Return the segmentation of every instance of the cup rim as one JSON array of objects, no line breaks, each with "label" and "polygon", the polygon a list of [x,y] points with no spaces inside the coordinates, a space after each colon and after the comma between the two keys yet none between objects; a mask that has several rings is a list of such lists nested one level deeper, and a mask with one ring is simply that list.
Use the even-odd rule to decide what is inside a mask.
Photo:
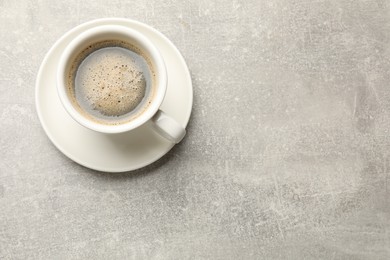
[{"label": "cup rim", "polygon": [[[57,70],[57,92],[64,108],[73,119],[83,126],[95,131],[108,134],[123,133],[134,129],[144,124],[156,114],[160,107],[164,99],[167,87],[167,70],[162,55],[155,45],[145,36],[141,33],[133,29],[120,25],[101,25],[93,28],[89,29],[75,37],[66,47],[60,58],[59,64]],[[155,93],[148,108],[140,115],[128,122],[115,125],[102,124],[91,120],[81,114],[74,106],[68,95],[66,88],[66,72],[69,63],[74,61],[70,58],[82,51],[81,45],[99,35],[103,36],[109,34],[116,34],[121,35],[128,40],[131,39],[130,43],[139,47],[146,52],[153,65],[156,79]]]}]

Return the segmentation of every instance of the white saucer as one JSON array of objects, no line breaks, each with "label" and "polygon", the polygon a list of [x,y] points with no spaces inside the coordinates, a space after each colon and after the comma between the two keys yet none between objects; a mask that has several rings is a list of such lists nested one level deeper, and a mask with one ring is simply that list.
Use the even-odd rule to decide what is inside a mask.
[{"label": "white saucer", "polygon": [[188,123],[192,109],[193,93],[190,74],[184,59],[174,45],[164,35],[152,28],[142,23],[126,19],[109,18],[96,20],[80,25],[68,32],[56,42],[44,58],[39,71],[36,83],[36,108],[42,125],[46,133],[55,146],[70,159],[86,167],[100,171],[113,172],[121,172],[134,170],[153,163],[167,153],[174,145],[155,133],[149,123],[130,132],[122,134],[108,135],[95,132],[80,125],[69,116],[62,106],[56,91],[56,71],[59,58],[66,45],[75,37],[82,32],[95,26],[110,24],[127,26],[139,31],[151,39],[156,45],[162,54],[167,66],[169,82],[167,92],[164,100],[161,109],[171,116],[184,126]]}]

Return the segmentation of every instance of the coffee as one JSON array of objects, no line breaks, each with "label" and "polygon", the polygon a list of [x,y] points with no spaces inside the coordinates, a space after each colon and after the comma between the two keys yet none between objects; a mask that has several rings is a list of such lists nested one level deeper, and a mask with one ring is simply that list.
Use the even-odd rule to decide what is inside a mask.
[{"label": "coffee", "polygon": [[146,110],[151,101],[153,95],[155,82],[152,66],[148,59],[140,50],[128,43],[121,41],[110,40],[95,43],[89,46],[76,57],[69,71],[68,80],[68,89],[70,97],[76,108],[86,117],[94,121],[105,124],[121,124],[132,120]]}]

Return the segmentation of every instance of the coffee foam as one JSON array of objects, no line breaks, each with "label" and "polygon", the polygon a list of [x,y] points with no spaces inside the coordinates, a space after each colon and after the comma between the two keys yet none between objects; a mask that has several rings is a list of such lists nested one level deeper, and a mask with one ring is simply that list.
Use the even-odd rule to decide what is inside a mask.
[{"label": "coffee foam", "polygon": [[[75,107],[86,117],[99,123],[108,124],[121,124],[132,120],[146,110],[154,95],[155,76],[150,61],[146,58],[146,68],[140,67],[140,63],[136,61],[137,57],[135,56],[130,57],[126,51],[132,51],[144,58],[139,49],[125,42],[109,40],[96,43],[89,46],[77,56],[69,72],[68,79],[68,90]],[[150,74],[145,77],[145,72]]]},{"label": "coffee foam", "polygon": [[136,108],[138,104],[140,104],[146,93],[146,82],[143,70],[130,56],[118,47],[112,47],[98,50],[93,53],[92,57],[88,57],[80,64],[75,81],[76,89],[76,96],[83,96],[92,108],[107,116],[121,116],[130,112]]}]

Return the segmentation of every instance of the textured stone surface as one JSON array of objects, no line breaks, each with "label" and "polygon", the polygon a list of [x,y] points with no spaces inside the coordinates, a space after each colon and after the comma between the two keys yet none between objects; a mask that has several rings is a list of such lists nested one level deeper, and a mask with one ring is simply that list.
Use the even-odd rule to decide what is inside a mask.
[{"label": "textured stone surface", "polygon": [[[390,2],[383,0],[347,0],[189,1],[78,1],[22,1],[0,0],[0,259],[289,259],[390,259]],[[63,155],[52,145],[41,127],[35,110],[34,83],[40,63],[52,44],[64,33],[80,23],[102,17],[127,17],[152,25],[171,39],[181,51],[190,68],[194,85],[194,108],[186,139],[162,159],[150,166],[134,172],[119,174],[98,173],[78,165]]]}]

